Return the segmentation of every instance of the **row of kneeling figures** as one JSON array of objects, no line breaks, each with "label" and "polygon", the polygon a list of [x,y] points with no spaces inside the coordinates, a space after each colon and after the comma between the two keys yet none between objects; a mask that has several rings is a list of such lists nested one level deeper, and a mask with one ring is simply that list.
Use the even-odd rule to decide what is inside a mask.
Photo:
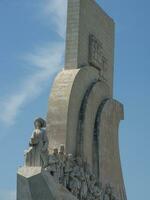
[{"label": "row of kneeling figures", "polygon": [[[74,158],[71,154],[65,155],[64,150],[64,146],[62,146],[61,145],[59,153],[57,148],[55,148],[52,155],[50,155],[49,160],[49,165],[47,168],[47,169],[57,182],[64,185],[73,195],[82,200],[83,199],[87,199],[87,195],[89,190],[90,189],[94,186],[96,187],[96,180],[94,176],[90,173],[86,167],[85,163],[83,162],[81,158]],[[96,192],[95,190],[95,197],[101,194],[99,193],[101,192]]]},{"label": "row of kneeling figures", "polygon": [[49,156],[49,163],[46,169],[54,178],[56,182],[57,182],[64,185],[71,193],[79,199],[82,200],[116,200],[116,199],[113,195],[112,189],[110,185],[107,185],[103,191],[97,182],[96,177],[91,172],[89,166],[79,157],[74,158],[72,154],[67,154],[67,156],[64,152],[65,150],[63,144],[62,146],[61,144],[59,152],[57,148],[53,149],[53,154]]}]

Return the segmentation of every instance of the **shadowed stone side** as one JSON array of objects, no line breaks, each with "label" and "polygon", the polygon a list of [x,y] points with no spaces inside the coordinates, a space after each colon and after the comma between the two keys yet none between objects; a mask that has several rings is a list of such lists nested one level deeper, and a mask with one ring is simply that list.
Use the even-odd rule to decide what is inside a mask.
[{"label": "shadowed stone side", "polygon": [[18,170],[17,179],[17,200],[77,200],[70,192],[61,185],[56,183],[52,176],[47,172],[43,170],[39,167],[23,167]]},{"label": "shadowed stone side", "polygon": [[106,83],[105,83],[102,81],[97,81],[96,83],[92,85],[91,90],[90,90],[88,95],[84,97],[84,101],[83,108],[80,110],[82,117],[79,121],[80,123],[79,128],[77,132],[77,134],[79,138],[77,142],[77,144],[81,144],[82,147],[81,148],[77,147],[77,149],[80,149],[80,152],[83,153],[82,155],[84,158],[93,169],[94,171],[93,164],[94,166],[93,153],[93,143],[94,131],[94,127],[97,110],[99,106],[102,102],[105,98],[106,99],[110,98],[110,93],[109,88]]},{"label": "shadowed stone side", "polygon": [[50,148],[58,147],[62,144],[66,144],[66,151],[74,155],[76,154],[76,146],[78,122],[80,109],[84,96],[87,90],[92,83],[99,79],[99,74],[97,70],[93,68],[89,67],[85,67],[80,69],[66,70],[62,71],[56,78],[52,89],[49,101],[48,113],[47,120],[47,131],[49,140],[49,144]]},{"label": "shadowed stone side", "polygon": [[[121,166],[120,156],[119,149],[119,140],[118,142],[119,136],[118,137],[119,126],[120,120],[124,120],[124,116],[123,105],[119,102],[115,100],[111,99],[109,99],[103,104],[102,104],[101,108],[98,113],[99,117],[97,119],[97,130],[99,137],[99,161],[100,177],[100,181],[104,184],[110,183],[115,189],[116,187],[116,196],[121,200],[126,200],[126,196],[123,178]],[[122,191],[123,195],[121,195],[120,190]]]}]

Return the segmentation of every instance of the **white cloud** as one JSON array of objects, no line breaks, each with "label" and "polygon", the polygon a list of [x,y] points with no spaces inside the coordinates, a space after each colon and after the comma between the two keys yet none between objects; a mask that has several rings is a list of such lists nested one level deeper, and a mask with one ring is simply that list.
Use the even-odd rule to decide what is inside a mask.
[{"label": "white cloud", "polygon": [[18,90],[16,87],[17,92],[15,92],[0,102],[0,113],[1,111],[0,119],[4,124],[10,125],[14,124],[15,120],[17,116],[21,110],[26,104],[28,102],[40,95],[48,79],[58,71],[62,68],[62,64],[63,52],[64,47],[63,43],[55,43],[55,44],[40,48],[33,53],[27,54],[24,58],[27,62],[27,64],[31,66],[34,70],[35,72],[24,80]]},{"label": "white cloud", "polygon": [[6,190],[0,190],[0,199],[3,200],[16,200],[16,191]]},{"label": "white cloud", "polygon": [[[33,73],[27,77],[24,77],[22,82],[18,84],[18,88],[13,92],[7,96],[0,100],[0,110],[1,114],[0,117],[0,121],[8,126],[14,124],[17,116],[26,104],[34,99],[41,94],[42,90],[45,88],[47,80],[56,72],[62,68],[62,62],[64,51],[64,41],[62,42],[52,43],[48,45],[42,47],[36,48],[34,52],[28,53],[23,57],[23,62],[26,62],[28,66],[33,67]],[[66,11],[66,0],[46,0],[42,7],[41,7],[45,16],[48,16],[48,18],[54,25],[55,30],[63,39],[65,35],[65,29],[66,17],[65,19]]]},{"label": "white cloud", "polygon": [[65,38],[66,26],[66,17],[67,11],[66,13],[67,4],[67,0],[45,0],[46,4],[44,4],[43,8],[43,12],[46,17],[47,15],[47,18],[51,23],[52,24],[54,25],[55,29],[59,35],[63,38]]}]

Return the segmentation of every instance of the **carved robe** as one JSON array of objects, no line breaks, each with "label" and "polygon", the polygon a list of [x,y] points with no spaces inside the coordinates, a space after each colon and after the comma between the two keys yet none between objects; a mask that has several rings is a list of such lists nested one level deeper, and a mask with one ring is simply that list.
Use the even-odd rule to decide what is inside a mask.
[{"label": "carved robe", "polygon": [[27,149],[25,156],[26,154],[26,166],[37,166],[46,167],[48,164],[48,140],[45,129],[35,129],[30,140],[30,146],[28,150]]}]

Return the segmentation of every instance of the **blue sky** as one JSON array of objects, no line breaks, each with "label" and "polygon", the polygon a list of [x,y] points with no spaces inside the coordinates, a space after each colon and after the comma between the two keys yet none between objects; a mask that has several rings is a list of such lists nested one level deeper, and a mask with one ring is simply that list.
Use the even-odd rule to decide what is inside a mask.
[{"label": "blue sky", "polygon": [[[0,0],[0,78],[0,84],[1,88],[0,93],[0,125],[1,129],[0,138],[0,155],[1,159],[0,168],[0,199],[5,200],[14,200],[16,187],[16,172],[18,167],[22,165],[23,161],[23,153],[26,147],[33,128],[33,121],[35,117],[40,116],[45,117],[47,112],[48,98],[50,91],[52,82],[56,74],[63,66],[66,17],[66,0],[4,0]],[[116,22],[116,37],[115,60],[114,97],[122,102],[125,107],[125,120],[121,123],[120,130],[120,147],[122,164],[128,199],[129,200],[140,200],[149,199],[149,195],[147,191],[149,191],[150,170],[150,161],[149,157],[150,151],[150,106],[148,106],[150,101],[150,58],[149,54],[150,50],[150,25],[149,21],[150,17],[150,2],[147,0],[118,0],[114,1],[108,0],[99,0],[98,2]]]}]

